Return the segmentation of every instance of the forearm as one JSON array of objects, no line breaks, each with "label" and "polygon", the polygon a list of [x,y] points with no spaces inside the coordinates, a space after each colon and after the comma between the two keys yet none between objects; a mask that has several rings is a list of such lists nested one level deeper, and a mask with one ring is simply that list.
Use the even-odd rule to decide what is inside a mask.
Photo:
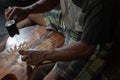
[{"label": "forearm", "polygon": [[43,18],[42,14],[38,13],[40,14],[31,14],[25,19],[17,23],[17,27],[20,29],[21,28],[32,26],[36,24],[40,25],[41,26],[45,26],[44,17]]},{"label": "forearm", "polygon": [[20,29],[22,28],[31,26],[35,24],[36,23],[34,23],[27,18],[26,19],[17,23],[17,28]]},{"label": "forearm", "polygon": [[59,0],[40,0],[35,3],[29,6],[25,7],[28,11],[30,13],[42,13],[47,12],[51,10],[56,7],[59,3]]},{"label": "forearm", "polygon": [[48,60],[60,61],[64,61],[76,59],[89,57],[93,52],[94,54],[94,51],[96,47],[95,45],[85,45],[85,44],[81,42],[78,42],[74,44],[69,46],[58,48],[53,51],[53,53],[47,55],[46,58]]}]

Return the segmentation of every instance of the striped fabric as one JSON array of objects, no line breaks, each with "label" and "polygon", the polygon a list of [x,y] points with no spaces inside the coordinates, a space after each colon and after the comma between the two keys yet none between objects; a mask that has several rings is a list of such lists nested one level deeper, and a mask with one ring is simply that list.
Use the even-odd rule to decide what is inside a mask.
[{"label": "striped fabric", "polygon": [[92,55],[82,70],[79,74],[74,80],[101,80],[99,75],[99,77],[98,78],[99,73],[100,75],[102,70],[105,66],[105,62],[106,63],[105,57],[110,53],[111,44],[109,43],[110,44],[108,47],[108,44],[103,45],[105,46],[99,47],[99,45],[97,50],[96,48],[96,53]]},{"label": "striped fabric", "polygon": [[[52,69],[54,70],[59,74],[66,80],[90,80],[96,78],[96,77],[102,69],[103,68],[105,63],[104,58],[109,52],[110,46],[104,45],[102,47],[98,46],[96,50],[95,54],[94,54],[89,58],[91,59],[87,59],[81,60],[82,59],[72,61],[70,62],[60,62],[56,63],[55,67]],[[65,35],[65,45],[68,45],[75,42],[80,40],[82,32],[78,32],[78,31],[71,30],[65,27],[65,23],[62,21],[61,16],[61,11],[52,10],[51,12],[47,13],[44,15],[45,17],[44,19],[46,23],[47,27],[47,29],[51,29],[58,32],[63,33],[61,34]]]},{"label": "striped fabric", "polygon": [[46,23],[47,27],[46,25],[47,29],[50,29],[58,32],[62,34],[66,37],[66,42],[65,40],[66,43],[64,44],[68,44],[67,45],[80,40],[81,34],[83,32],[80,32],[68,29],[69,28],[66,28],[64,21],[62,19],[61,15],[61,11],[55,10],[53,10],[43,15],[46,17],[44,19]]}]

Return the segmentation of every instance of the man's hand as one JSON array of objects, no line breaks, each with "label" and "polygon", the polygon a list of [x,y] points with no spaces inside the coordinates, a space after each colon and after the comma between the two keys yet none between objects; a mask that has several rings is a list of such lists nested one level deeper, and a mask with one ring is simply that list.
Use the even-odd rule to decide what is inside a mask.
[{"label": "man's hand", "polygon": [[5,9],[5,17],[7,21],[13,19],[14,16],[17,16],[17,19],[15,20],[20,21],[28,17],[29,13],[27,9],[23,7],[10,7],[7,9]]},{"label": "man's hand", "polygon": [[24,61],[28,63],[29,64],[34,65],[38,65],[42,64],[43,61],[45,61],[45,57],[47,53],[48,55],[48,51],[47,50],[43,51],[39,51],[31,50],[27,51],[21,50],[18,52],[23,56],[22,59]]}]

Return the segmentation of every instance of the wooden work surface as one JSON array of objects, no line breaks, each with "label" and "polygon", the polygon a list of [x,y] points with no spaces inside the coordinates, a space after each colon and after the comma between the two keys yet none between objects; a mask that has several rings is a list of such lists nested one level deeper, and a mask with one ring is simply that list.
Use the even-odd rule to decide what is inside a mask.
[{"label": "wooden work surface", "polygon": [[9,73],[11,73],[15,74],[18,78],[20,80],[27,80],[26,75],[26,63],[21,61],[21,57],[18,52],[18,50],[22,49],[24,50],[33,49],[38,50],[42,50],[49,49],[62,46],[64,42],[64,38],[61,34],[51,31],[46,30],[44,27],[41,27],[37,26],[35,27],[30,27],[24,28],[20,30],[20,35],[14,36],[13,38],[9,37],[7,43],[6,42],[6,47],[4,51],[0,54],[0,79],[4,76]]}]

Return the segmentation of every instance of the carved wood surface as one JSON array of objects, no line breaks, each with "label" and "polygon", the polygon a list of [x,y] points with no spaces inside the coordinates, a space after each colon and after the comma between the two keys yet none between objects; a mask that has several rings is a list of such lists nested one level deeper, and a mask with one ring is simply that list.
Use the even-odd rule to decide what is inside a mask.
[{"label": "carved wood surface", "polygon": [[12,38],[9,37],[7,43],[6,42],[6,47],[4,51],[0,54],[0,79],[4,76],[9,73],[11,73],[15,74],[18,78],[20,80],[27,80],[26,73],[26,63],[21,61],[21,57],[18,52],[18,50],[22,50],[20,49],[27,50],[31,49],[40,50],[51,49],[56,47],[60,47],[62,46],[64,42],[64,38],[63,35],[60,34],[56,32],[47,30],[43,27],[36,26],[35,28],[33,27],[24,28],[20,30],[20,35],[18,35]]}]

